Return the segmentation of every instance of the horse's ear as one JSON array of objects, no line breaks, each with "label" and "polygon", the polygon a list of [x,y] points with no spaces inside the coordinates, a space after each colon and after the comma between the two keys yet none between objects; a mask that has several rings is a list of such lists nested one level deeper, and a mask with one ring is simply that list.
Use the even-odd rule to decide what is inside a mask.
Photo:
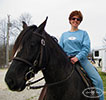
[{"label": "horse's ear", "polygon": [[26,29],[28,27],[26,23],[23,21],[22,20],[23,28],[24,29]]},{"label": "horse's ear", "polygon": [[46,17],[45,21],[41,24],[39,26],[36,31],[36,32],[40,32],[44,30],[48,17]]}]

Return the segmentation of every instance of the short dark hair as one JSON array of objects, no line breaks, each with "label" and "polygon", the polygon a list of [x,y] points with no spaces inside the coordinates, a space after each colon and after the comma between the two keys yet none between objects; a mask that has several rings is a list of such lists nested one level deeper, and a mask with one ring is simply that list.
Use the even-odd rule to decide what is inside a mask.
[{"label": "short dark hair", "polygon": [[73,10],[69,16],[69,20],[71,20],[73,16],[78,16],[79,17],[81,21],[80,22],[83,20],[83,16],[81,12],[76,10],[74,12]]}]

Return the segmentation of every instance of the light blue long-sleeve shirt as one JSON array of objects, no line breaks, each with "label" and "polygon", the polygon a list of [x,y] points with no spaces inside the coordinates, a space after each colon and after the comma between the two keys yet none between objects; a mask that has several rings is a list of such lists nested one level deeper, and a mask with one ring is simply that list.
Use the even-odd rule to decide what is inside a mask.
[{"label": "light blue long-sleeve shirt", "polygon": [[[63,33],[60,39],[59,45],[60,43],[60,45],[68,56],[75,56],[79,59],[80,63],[84,69],[85,70],[92,81],[94,85],[97,89],[97,92],[99,88],[100,89],[103,91],[104,90],[103,85],[102,79],[101,78],[97,71],[95,69],[93,65],[86,59],[88,54],[90,51],[90,40],[87,32],[82,30],[77,30],[79,31],[72,32],[68,31]],[[100,100],[104,100],[104,95],[101,96],[100,95],[101,95],[101,92],[98,92],[99,97],[100,96],[100,99]]]},{"label": "light blue long-sleeve shirt", "polygon": [[72,32],[68,31],[63,33],[60,39],[59,45],[60,43],[60,45],[68,56],[75,56],[80,60],[87,57],[89,52],[90,52],[90,40],[87,32],[82,30],[77,30],[79,31]]}]

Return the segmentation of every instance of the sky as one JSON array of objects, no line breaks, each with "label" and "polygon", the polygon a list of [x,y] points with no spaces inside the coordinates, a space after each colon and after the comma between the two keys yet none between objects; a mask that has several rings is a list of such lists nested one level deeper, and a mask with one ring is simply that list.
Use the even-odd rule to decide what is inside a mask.
[{"label": "sky", "polygon": [[0,0],[0,19],[5,18],[7,18],[7,14],[8,16],[9,14],[11,19],[15,19],[19,17],[22,13],[29,13],[32,17],[32,24],[39,25],[45,20],[46,16],[48,16],[48,20],[45,29],[49,34],[54,36],[58,38],[59,39],[62,33],[71,29],[68,19],[69,15],[73,10],[79,10],[82,12],[84,19],[81,23],[79,27],[79,28],[88,32],[91,42],[91,48],[94,48],[102,45],[103,39],[106,35],[106,0]]}]

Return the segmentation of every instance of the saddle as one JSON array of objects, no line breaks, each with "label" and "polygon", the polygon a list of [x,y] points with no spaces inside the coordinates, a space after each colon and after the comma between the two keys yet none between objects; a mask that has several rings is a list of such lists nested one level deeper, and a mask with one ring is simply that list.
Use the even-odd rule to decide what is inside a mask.
[{"label": "saddle", "polygon": [[[87,87],[87,88],[92,87],[94,86],[91,79],[89,77],[86,71],[84,70],[79,61],[77,62],[73,65],[75,68],[75,69],[81,77],[81,78]],[[68,59],[69,57],[69,62],[70,60],[70,59],[74,57],[75,56],[69,56]]]},{"label": "saddle", "polygon": [[88,88],[94,86],[91,79],[89,77],[87,73],[83,68],[80,63],[81,62],[77,62],[75,65],[75,68],[78,73],[81,77],[83,81],[87,87]]}]

